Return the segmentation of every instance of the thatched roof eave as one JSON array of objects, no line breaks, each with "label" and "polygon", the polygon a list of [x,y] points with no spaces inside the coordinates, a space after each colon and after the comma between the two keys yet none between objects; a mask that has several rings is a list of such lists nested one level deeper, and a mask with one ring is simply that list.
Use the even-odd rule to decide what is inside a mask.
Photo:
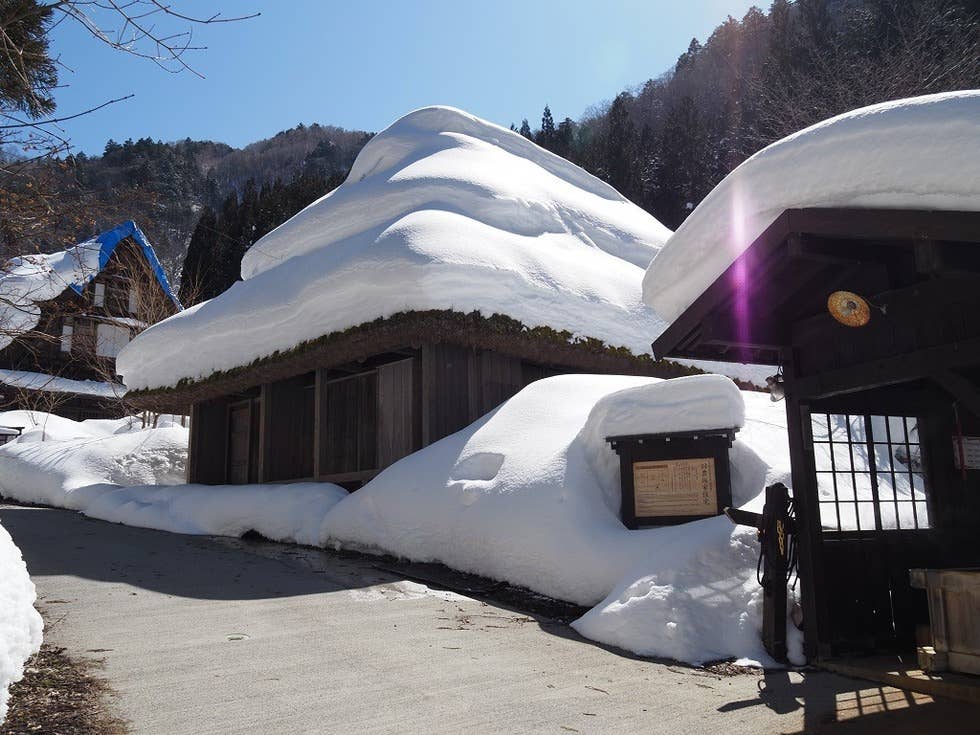
[{"label": "thatched roof eave", "polygon": [[665,360],[655,360],[649,355],[636,356],[624,348],[613,348],[596,339],[575,337],[567,332],[558,332],[546,327],[527,327],[518,321],[502,315],[484,317],[476,312],[465,314],[453,311],[425,311],[400,313],[305,342],[290,350],[261,358],[248,365],[216,373],[197,381],[182,381],[174,387],[132,391],[127,394],[127,400],[139,409],[170,413],[187,413],[192,404],[225,396],[238,394],[260,385],[293,377],[318,368],[331,368],[365,361],[374,356],[427,344],[447,343],[469,348],[491,350],[532,362],[572,371],[672,377],[702,372],[696,368]]}]

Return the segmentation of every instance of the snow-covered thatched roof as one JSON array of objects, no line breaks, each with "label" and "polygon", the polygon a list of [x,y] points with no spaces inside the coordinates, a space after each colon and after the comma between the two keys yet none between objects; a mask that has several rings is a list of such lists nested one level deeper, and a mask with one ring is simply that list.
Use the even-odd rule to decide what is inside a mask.
[{"label": "snow-covered thatched roof", "polygon": [[360,153],[346,182],[258,241],[242,260],[242,280],[217,297],[150,327],[122,351],[116,364],[130,389],[162,388],[232,370],[321,337],[402,313],[441,311],[504,315],[530,328],[545,327],[595,339],[643,355],[664,323],[639,298],[643,270],[670,233],[664,226],[605,183],[513,132],[450,107],[431,107],[411,112],[374,137]]}]

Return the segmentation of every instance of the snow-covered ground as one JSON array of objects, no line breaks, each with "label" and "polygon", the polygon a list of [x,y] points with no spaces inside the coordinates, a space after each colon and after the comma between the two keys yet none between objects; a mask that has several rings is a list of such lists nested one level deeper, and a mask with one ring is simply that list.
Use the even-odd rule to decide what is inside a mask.
[{"label": "snow-covered ground", "polygon": [[619,520],[619,459],[603,439],[616,434],[741,427],[731,455],[734,501],[744,507],[758,507],[764,485],[789,478],[783,407],[761,393],[741,392],[725,377],[705,375],[668,381],[622,376],[568,375],[538,381],[471,426],[397,462],[352,496],[329,483],[224,487],[180,485],[186,453],[186,429],[133,430],[122,422],[74,422],[53,417],[46,428],[47,441],[40,441],[40,429],[0,449],[0,492],[10,497],[75,509],[101,519],[177,532],[240,535],[251,528],[273,539],[391,553],[415,560],[439,562],[595,608],[574,625],[587,637],[645,654],[696,662],[730,657],[771,664],[759,641],[762,593],[754,577],[758,549],[752,530],[735,528],[723,516],[677,527],[628,531]]},{"label": "snow-covered ground", "polygon": [[[597,178],[509,130],[449,107],[429,107],[410,113],[373,137],[360,153],[346,182],[258,241],[242,259],[242,279],[223,294],[150,327],[122,350],[116,366],[130,390],[172,386],[182,379],[201,379],[216,371],[232,369],[306,341],[401,312],[439,310],[507,315],[529,327],[545,326],[645,354],[667,323],[641,301],[642,273],[670,233],[662,224]],[[715,365],[713,370],[761,382],[768,373],[735,365]],[[241,324],[248,323],[248,339],[241,339]]]},{"label": "snow-covered ground", "polygon": [[644,299],[662,318],[673,322],[785,209],[807,207],[911,208],[929,210],[978,210],[980,196],[980,90],[967,90],[886,102],[850,112],[821,122],[774,143],[746,160],[709,193],[670,239],[650,265],[643,282]]},{"label": "snow-covered ground", "polygon": [[768,483],[788,480],[789,464],[783,405],[773,404],[765,394],[740,391],[722,376],[699,376],[668,381],[620,376],[568,375],[538,381],[473,425],[396,463],[327,514],[323,540],[343,546],[387,551],[418,561],[440,561],[452,567],[519,584],[554,597],[596,607],[574,625],[586,637],[645,654],[667,656],[694,663],[729,657],[770,663],[759,638],[762,591],[754,577],[758,550],[753,529],[735,528],[724,516],[677,527],[629,531],[619,521],[619,462],[604,438],[609,435],[743,426],[732,452],[733,501],[740,506],[761,507],[759,495]]},{"label": "snow-covered ground", "polygon": [[273,539],[314,545],[319,541],[319,524],[329,508],[348,494],[343,489],[324,483],[300,483],[287,485],[217,486],[184,485],[189,433],[174,416],[159,416],[156,428],[143,428],[139,418],[76,421],[36,411],[0,412],[0,425],[27,426],[22,436],[0,449],[0,493],[18,500],[72,509],[103,520],[182,533],[239,536],[252,529]]},{"label": "snow-covered ground", "polygon": [[33,606],[36,598],[35,588],[28,575],[28,571],[19,550],[6,530],[0,525],[0,724],[4,722],[7,712],[10,686],[22,678],[24,662],[39,649],[42,641],[43,622],[40,616]]}]

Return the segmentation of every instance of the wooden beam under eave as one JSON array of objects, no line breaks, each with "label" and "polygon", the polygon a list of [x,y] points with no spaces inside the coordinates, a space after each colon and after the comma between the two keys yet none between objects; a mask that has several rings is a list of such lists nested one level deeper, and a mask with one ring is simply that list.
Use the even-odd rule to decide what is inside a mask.
[{"label": "wooden beam under eave", "polygon": [[949,370],[943,370],[933,373],[930,377],[937,382],[940,386],[954,397],[959,404],[968,410],[976,417],[980,418],[980,391],[974,383],[968,379]]},{"label": "wooden beam under eave", "polygon": [[931,240],[914,241],[913,249],[916,272],[927,276],[955,278],[980,278],[980,254],[975,244],[971,243],[939,242]]},{"label": "wooden beam under eave", "polygon": [[861,390],[866,390],[932,377],[939,370],[951,370],[980,365],[980,337],[955,343],[927,348],[916,352],[892,356],[829,371],[793,380],[787,384],[787,391],[803,399],[820,399]]}]

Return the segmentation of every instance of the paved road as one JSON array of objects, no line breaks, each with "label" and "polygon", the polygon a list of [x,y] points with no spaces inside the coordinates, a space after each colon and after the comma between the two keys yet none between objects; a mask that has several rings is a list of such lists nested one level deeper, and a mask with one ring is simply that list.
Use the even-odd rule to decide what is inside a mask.
[{"label": "paved road", "polygon": [[66,511],[0,505],[0,520],[23,551],[49,621],[46,639],[76,655],[104,660],[104,674],[118,695],[113,704],[139,734],[282,733],[666,733],[686,735],[701,733],[888,732],[964,732],[976,722],[976,710],[822,673],[718,676],[680,666],[629,657],[585,642],[564,625],[420,584],[378,569],[369,559],[352,559],[295,547],[169,534],[94,521]]}]

